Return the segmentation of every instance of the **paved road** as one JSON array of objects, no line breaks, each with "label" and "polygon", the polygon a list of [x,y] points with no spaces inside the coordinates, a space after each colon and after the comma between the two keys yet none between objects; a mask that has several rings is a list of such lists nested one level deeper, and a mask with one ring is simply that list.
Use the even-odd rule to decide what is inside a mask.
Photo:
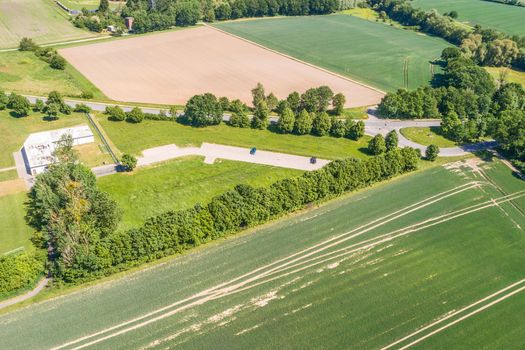
[{"label": "paved road", "polygon": [[[384,135],[393,130],[398,131],[399,141],[399,146],[404,147],[408,146],[420,149],[423,153],[426,149],[426,146],[416,143],[405,138],[398,130],[409,127],[423,127],[440,126],[440,120],[436,119],[430,120],[401,120],[383,119],[379,118],[374,115],[374,109],[368,110],[368,119],[364,120],[365,126],[365,133],[372,136],[380,133]],[[495,147],[495,142],[484,142],[460,147],[440,148],[440,156],[449,157],[466,155],[467,153],[484,149]],[[84,103],[95,111],[104,111],[107,105],[112,106],[119,104],[83,101],[72,99],[65,99],[65,102],[72,107],[80,103]],[[140,107],[145,113],[158,114],[162,111],[167,111],[164,109],[149,107]],[[45,101],[44,97],[24,95],[33,103],[38,98]],[[127,105],[120,105],[124,111],[128,111],[134,108]],[[228,122],[230,115],[225,113],[223,120]],[[278,117],[270,117],[270,122],[276,122]]]},{"label": "paved road", "polygon": [[[199,147],[178,147],[173,144],[147,149],[142,152],[143,156],[137,159],[137,167],[146,166],[186,156],[201,156],[205,157],[204,163],[212,164],[218,159],[223,159],[293,169],[308,171],[319,169],[330,162],[328,160],[318,159],[314,165],[310,161],[310,157],[300,156],[275,152],[257,150],[255,154],[250,154],[250,149],[209,143],[204,143]],[[97,177],[115,174],[117,170],[116,164],[111,164],[98,167],[92,169]]]}]

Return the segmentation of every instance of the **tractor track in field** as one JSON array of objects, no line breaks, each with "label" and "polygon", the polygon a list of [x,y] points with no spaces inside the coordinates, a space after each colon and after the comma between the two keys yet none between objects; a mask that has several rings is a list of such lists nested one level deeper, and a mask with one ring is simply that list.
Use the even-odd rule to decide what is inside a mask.
[{"label": "tractor track in field", "polygon": [[68,348],[77,349],[82,349],[140,328],[199,305],[253,288],[260,285],[291,275],[334,260],[344,258],[357,252],[373,248],[379,245],[421,230],[485,209],[525,196],[525,190],[486,201],[452,212],[430,218],[409,226],[377,236],[373,238],[317,256],[315,255],[403,216],[461,192],[482,186],[491,185],[485,182],[473,181],[429,197],[416,203],[372,221],[357,228],[324,241],[226,282],[200,292],[184,299],[130,320],[54,347],[55,350]]}]

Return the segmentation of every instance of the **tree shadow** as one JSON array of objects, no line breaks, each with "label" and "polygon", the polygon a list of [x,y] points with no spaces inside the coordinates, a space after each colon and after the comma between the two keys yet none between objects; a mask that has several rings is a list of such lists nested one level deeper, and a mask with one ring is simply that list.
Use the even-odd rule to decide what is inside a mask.
[{"label": "tree shadow", "polygon": [[11,117],[18,119],[21,118],[26,117],[26,115],[16,113],[15,111],[10,111],[9,114]]},{"label": "tree shadow", "polygon": [[373,156],[373,155],[369,150],[367,147],[361,147],[357,149],[359,150],[358,151],[364,154],[369,156]]}]

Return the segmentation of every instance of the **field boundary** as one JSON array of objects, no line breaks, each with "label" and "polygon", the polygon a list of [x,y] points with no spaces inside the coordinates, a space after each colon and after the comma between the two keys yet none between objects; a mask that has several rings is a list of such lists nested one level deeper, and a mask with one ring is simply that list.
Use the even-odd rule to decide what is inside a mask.
[{"label": "field boundary", "polygon": [[334,72],[316,65],[307,62],[289,55],[267,47],[245,38],[239,36],[216,27],[210,25],[206,23],[203,23],[204,27],[210,28],[217,31],[235,38],[268,51],[286,58],[308,66],[314,68],[323,72],[345,80],[349,82],[353,83],[380,93],[386,96],[386,92],[374,87],[340,74]]}]

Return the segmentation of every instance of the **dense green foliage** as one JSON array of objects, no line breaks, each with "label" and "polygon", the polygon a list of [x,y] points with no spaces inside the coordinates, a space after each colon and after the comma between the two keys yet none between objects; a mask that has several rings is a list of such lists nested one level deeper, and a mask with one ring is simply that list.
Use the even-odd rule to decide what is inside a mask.
[{"label": "dense green foliage", "polygon": [[425,158],[430,161],[434,161],[437,159],[439,152],[440,151],[438,146],[433,144],[432,144],[428,146],[425,151]]},{"label": "dense green foliage", "polygon": [[210,125],[216,125],[221,123],[223,116],[223,110],[221,104],[213,94],[207,93],[206,94],[193,96],[186,104],[183,116],[179,118],[183,123],[197,127],[202,127]]},{"label": "dense green foliage", "polygon": [[47,171],[38,176],[34,185],[31,189],[27,206],[27,222],[38,231],[39,235],[34,239],[35,243],[48,251],[51,271],[53,276],[67,280],[75,279],[77,269],[101,267],[107,258],[108,252],[103,250],[102,246],[98,244],[100,240],[113,232],[116,228],[120,219],[121,213],[115,202],[106,194],[97,189],[95,176],[91,170],[77,161],[77,156],[73,149],[73,142],[70,136],[61,139],[55,153],[58,162],[51,165]]},{"label": "dense green foliage", "polygon": [[249,17],[284,16],[297,16],[326,14],[336,12],[340,1],[334,0],[228,0],[214,2],[209,0],[186,0],[182,1],[170,0],[156,1],[153,8],[148,0],[128,0],[122,12],[122,17],[134,16],[134,31],[141,33],[158,30],[167,29],[173,26],[189,26],[194,25],[200,20],[211,22],[218,20],[225,20]]},{"label": "dense green foliage", "polygon": [[137,160],[133,155],[127,154],[123,154],[121,158],[121,165],[123,170],[127,172],[130,172],[134,170],[137,164]]},{"label": "dense green foliage", "polygon": [[15,255],[0,256],[0,298],[3,297],[8,296],[20,290],[31,288],[39,277],[43,275],[45,264],[45,254],[42,250],[38,252],[26,253]]},{"label": "dense green foliage", "polygon": [[[419,157],[416,150],[405,148],[363,161],[355,159],[338,160],[329,164],[322,169],[306,173],[299,177],[281,180],[266,188],[257,188],[246,185],[237,185],[235,189],[215,197],[206,205],[197,204],[191,209],[172,211],[148,219],[142,227],[125,231],[110,232],[106,235],[98,235],[99,239],[92,240],[77,263],[68,266],[70,272],[60,275],[67,281],[105,274],[120,269],[188,249],[203,243],[262,223],[290,212],[303,208],[305,205],[340,195],[345,192],[352,191],[392,177],[396,175],[416,169]],[[86,257],[90,257],[90,264],[86,262]]]}]

